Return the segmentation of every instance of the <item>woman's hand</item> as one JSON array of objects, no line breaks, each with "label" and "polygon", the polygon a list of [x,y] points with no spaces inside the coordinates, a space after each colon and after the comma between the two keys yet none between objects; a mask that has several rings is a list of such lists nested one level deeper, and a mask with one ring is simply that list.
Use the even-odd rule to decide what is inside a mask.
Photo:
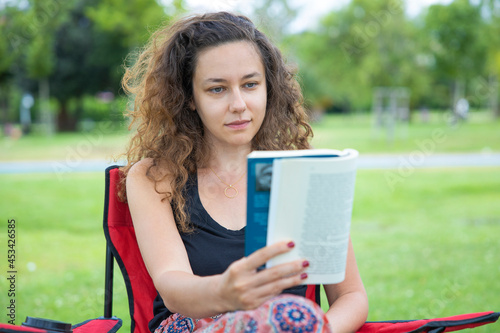
[{"label": "woman's hand", "polygon": [[228,268],[221,276],[220,283],[217,288],[223,304],[226,311],[245,310],[255,309],[263,303],[273,297],[280,294],[285,289],[290,288],[301,284],[307,277],[305,271],[309,264],[306,260],[298,260],[288,263],[279,265],[262,270],[257,269],[263,265],[270,259],[288,251],[292,250],[294,246],[294,242],[281,242],[263,248],[253,253],[249,256],[241,259],[231,264]]}]

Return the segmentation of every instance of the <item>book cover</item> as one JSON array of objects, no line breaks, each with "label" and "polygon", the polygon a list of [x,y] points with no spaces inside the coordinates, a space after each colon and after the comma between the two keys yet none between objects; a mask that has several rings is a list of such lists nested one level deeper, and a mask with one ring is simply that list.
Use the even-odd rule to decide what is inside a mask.
[{"label": "book cover", "polygon": [[291,252],[267,262],[267,267],[295,259],[304,258],[310,261],[308,284],[341,282],[345,274],[345,266],[354,192],[357,151],[349,149],[343,151],[324,149],[312,149],[308,150],[282,151],[257,151],[248,155],[248,177],[247,218],[245,252],[247,256],[265,245],[282,240],[295,240],[296,246]]}]

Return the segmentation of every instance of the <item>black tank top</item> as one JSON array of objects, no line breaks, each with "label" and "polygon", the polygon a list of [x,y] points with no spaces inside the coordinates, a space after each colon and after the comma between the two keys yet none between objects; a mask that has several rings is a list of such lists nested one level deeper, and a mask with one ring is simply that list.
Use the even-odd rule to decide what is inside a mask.
[{"label": "black tank top", "polygon": [[[185,234],[181,232],[181,237],[186,249],[192,270],[195,275],[202,276],[208,276],[223,273],[230,264],[244,256],[244,244],[245,228],[238,230],[228,230],[212,219],[201,203],[198,190],[197,175],[193,174],[189,178],[184,190],[184,194],[186,199],[186,209],[195,230],[191,233]],[[158,294],[154,301],[153,307],[154,317],[149,324],[150,331],[153,332],[160,324],[165,319],[172,314],[165,306],[161,298]],[[304,296],[306,291],[307,286],[300,286],[290,289],[283,292]]]}]

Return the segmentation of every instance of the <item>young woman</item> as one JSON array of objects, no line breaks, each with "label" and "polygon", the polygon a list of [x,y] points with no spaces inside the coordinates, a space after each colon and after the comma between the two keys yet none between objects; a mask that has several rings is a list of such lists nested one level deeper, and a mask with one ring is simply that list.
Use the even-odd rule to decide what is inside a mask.
[{"label": "young woman", "polygon": [[133,67],[128,69],[124,78],[124,87],[136,100],[130,115],[138,130],[127,151],[128,165],[122,169],[127,177],[121,193],[128,201],[141,253],[158,292],[154,307],[155,318],[150,323],[151,332],[287,332],[354,332],[366,321],[368,308],[367,297],[359,275],[351,243],[349,247],[346,276],[342,283],[324,286],[330,306],[326,314],[314,303],[304,298],[308,263],[307,258],[263,270],[257,269],[271,258],[294,248],[293,240],[270,245],[244,258],[244,239],[246,204],[246,155],[254,150],[310,149],[309,140],[312,133],[302,106],[302,95],[293,74],[286,66],[278,49],[245,17],[222,12],[185,18],[155,33]]}]

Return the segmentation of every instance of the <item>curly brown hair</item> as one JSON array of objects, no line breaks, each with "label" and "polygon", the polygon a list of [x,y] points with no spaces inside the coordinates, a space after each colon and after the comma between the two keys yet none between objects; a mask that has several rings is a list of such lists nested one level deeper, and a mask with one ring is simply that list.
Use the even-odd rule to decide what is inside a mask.
[{"label": "curly brown hair", "polygon": [[[178,229],[182,232],[191,231],[189,218],[185,211],[186,202],[182,191],[188,179],[189,174],[196,172],[197,168],[206,165],[209,154],[209,148],[204,139],[203,125],[197,113],[190,110],[190,102],[193,98],[192,80],[196,66],[197,57],[202,50],[230,42],[247,41],[253,44],[260,53],[264,65],[267,88],[267,101],[266,114],[262,125],[252,142],[252,150],[285,150],[310,148],[309,139],[313,136],[304,110],[302,94],[294,72],[286,65],[280,52],[261,31],[246,17],[225,12],[219,12],[187,17],[164,27],[155,32],[133,66],[127,69],[122,82],[125,91],[134,98],[134,108],[127,114],[133,119],[129,129],[136,125],[138,130],[131,140],[126,154],[127,164],[122,170],[126,176],[132,165],[144,158],[153,159],[146,175],[155,183],[157,192],[165,195],[164,199],[170,200],[173,208]],[[165,193],[159,192],[157,184],[168,176],[171,180],[171,192]],[[119,191],[120,197],[125,200],[124,176]]]}]

